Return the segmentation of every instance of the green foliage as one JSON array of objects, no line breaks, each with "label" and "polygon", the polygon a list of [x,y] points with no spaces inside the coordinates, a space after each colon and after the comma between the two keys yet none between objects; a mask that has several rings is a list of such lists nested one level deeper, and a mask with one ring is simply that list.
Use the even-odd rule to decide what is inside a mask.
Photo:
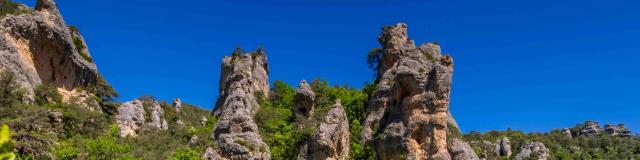
[{"label": "green foliage", "polygon": [[76,136],[94,137],[99,135],[108,129],[109,125],[113,123],[113,121],[101,113],[95,112],[89,110],[84,107],[75,105],[67,105],[62,110],[62,118],[64,126],[64,138],[70,138]]},{"label": "green foliage", "polygon": [[[76,49],[76,50],[80,55],[83,59],[91,63],[93,63],[93,60],[88,54],[85,50],[87,48],[84,43],[84,41],[80,38],[82,37],[77,36],[74,34],[72,34],[72,38],[74,46]],[[79,34],[80,30],[77,27],[73,26],[69,26],[69,29],[73,32],[75,32]]]},{"label": "green foliage", "polygon": [[99,76],[95,84],[91,84],[88,89],[89,89],[90,94],[91,93],[95,96],[96,100],[99,104],[102,109],[102,111],[108,114],[109,115],[113,115],[117,114],[117,110],[118,104],[114,103],[113,100],[114,98],[119,96],[119,95],[105,79],[101,76]]},{"label": "green foliage", "polygon": [[377,71],[378,69],[379,63],[382,58],[383,52],[383,50],[379,48],[372,48],[367,55],[367,63],[370,69]]},{"label": "green foliage", "polygon": [[[560,130],[553,130],[549,132],[541,133],[525,133],[521,131],[514,131],[510,129],[504,131],[491,131],[484,133],[472,132],[463,136],[466,141],[487,141],[494,142],[503,137],[509,137],[514,152],[513,156],[517,155],[521,147],[531,142],[536,141],[543,143],[550,151],[550,159],[570,160],[571,159],[636,159],[640,158],[640,152],[635,146],[640,145],[640,137],[634,136],[630,137],[610,136],[605,134],[601,134],[593,136],[580,136],[572,138],[567,136]],[[471,143],[472,147],[480,152],[480,147]],[[581,126],[577,125],[575,129]]]},{"label": "green foliage", "polygon": [[29,13],[31,10],[27,8],[24,8],[20,7],[20,4],[13,2],[10,0],[0,0],[0,18],[2,18],[7,15],[10,14],[17,15],[27,13]]},{"label": "green foliage", "polygon": [[80,150],[72,144],[68,142],[62,142],[56,146],[53,150],[52,152],[58,160],[73,160],[78,158],[80,154]]},{"label": "green foliage", "polygon": [[11,138],[9,128],[7,125],[2,125],[4,126],[0,126],[0,160],[11,160],[15,159],[16,155],[12,153],[13,149],[13,143],[11,140]]},{"label": "green foliage", "polygon": [[57,87],[47,84],[42,84],[44,85],[39,85],[34,89],[35,97],[35,102],[39,105],[54,109],[58,108],[62,108],[62,99],[63,101],[62,95],[58,92]]},{"label": "green foliage", "polygon": [[85,143],[88,155],[88,159],[93,160],[101,160],[122,159],[131,159],[132,156],[127,154],[130,150],[129,146],[125,144],[121,144],[117,143],[116,138],[119,132],[118,126],[113,125],[110,130],[109,134],[97,137],[97,138],[89,140]]},{"label": "green foliage", "polygon": [[202,158],[201,154],[197,151],[192,149],[178,149],[174,155],[169,159],[172,160],[198,160],[202,159]]},{"label": "green foliage", "polygon": [[25,93],[26,93],[16,82],[16,78],[14,73],[9,71],[4,71],[0,73],[0,107],[3,106],[9,106],[16,103],[21,103]]}]

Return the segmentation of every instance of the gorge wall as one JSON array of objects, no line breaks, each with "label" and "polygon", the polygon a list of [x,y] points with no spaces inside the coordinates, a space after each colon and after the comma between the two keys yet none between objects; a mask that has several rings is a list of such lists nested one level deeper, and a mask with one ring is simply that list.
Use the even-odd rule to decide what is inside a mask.
[{"label": "gorge wall", "polygon": [[25,8],[30,13],[26,14],[14,15],[9,14],[0,20],[0,70],[5,71],[9,71],[15,74],[18,82],[22,86],[26,89],[29,95],[33,95],[33,89],[40,84],[48,84],[53,85],[67,92],[60,93],[68,93],[77,88],[83,88],[94,84],[100,79],[100,75],[95,65],[92,60],[83,38],[75,28],[70,29],[66,24],[60,13],[56,4],[53,0],[38,0],[35,9]]}]

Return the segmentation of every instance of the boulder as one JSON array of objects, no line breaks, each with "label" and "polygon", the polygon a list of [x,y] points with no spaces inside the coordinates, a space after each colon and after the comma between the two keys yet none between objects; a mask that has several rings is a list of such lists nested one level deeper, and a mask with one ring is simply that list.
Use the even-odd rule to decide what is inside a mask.
[{"label": "boulder", "polygon": [[505,137],[500,140],[499,139],[500,149],[500,155],[504,157],[510,157],[512,155],[511,144],[511,143],[508,137]]},{"label": "boulder", "polygon": [[253,117],[260,107],[258,100],[267,96],[269,90],[268,81],[268,72],[265,52],[262,50],[247,54],[242,54],[238,50],[230,57],[226,57],[223,59],[221,80],[220,84],[220,96],[217,102],[217,105],[213,112],[218,119],[216,126],[211,137],[215,140],[214,155],[218,155],[220,159],[270,159],[270,153],[269,148],[259,135],[258,127],[254,121]]},{"label": "boulder", "polygon": [[453,59],[449,56],[442,56],[439,44],[429,43],[416,47],[414,42],[408,37],[406,24],[399,24],[383,28],[378,40],[382,47],[378,66],[376,90],[370,99],[367,110],[367,117],[364,123],[362,136],[365,142],[371,145],[379,159],[399,159],[403,158],[412,159],[451,159],[452,157],[447,148],[447,129],[453,118],[449,116],[449,102],[453,71]]},{"label": "boulder", "polygon": [[451,139],[451,144],[449,144],[449,148],[448,149],[451,154],[452,159],[455,160],[479,160],[479,158],[476,154],[474,150],[470,146],[470,145],[460,139],[456,138],[452,140]]},{"label": "boulder", "polygon": [[526,145],[522,146],[520,153],[516,155],[516,160],[524,160],[531,159],[546,160],[549,156],[549,151],[545,146],[543,143],[537,142],[533,142]]},{"label": "boulder", "polygon": [[349,127],[347,116],[339,99],[328,113],[319,128],[305,146],[301,147],[301,152],[298,157],[298,159],[311,160],[335,160],[348,159],[349,155],[349,149],[350,145],[349,140],[350,136]]},{"label": "boulder", "polygon": [[300,83],[299,89],[294,97],[294,112],[298,120],[306,120],[310,118],[314,111],[315,95],[311,88],[304,79]]},{"label": "boulder", "polygon": [[142,101],[138,100],[133,100],[133,101],[122,103],[118,109],[119,113],[117,117],[117,121],[120,131],[120,137],[133,136],[137,136],[140,131],[145,123],[145,113]]}]

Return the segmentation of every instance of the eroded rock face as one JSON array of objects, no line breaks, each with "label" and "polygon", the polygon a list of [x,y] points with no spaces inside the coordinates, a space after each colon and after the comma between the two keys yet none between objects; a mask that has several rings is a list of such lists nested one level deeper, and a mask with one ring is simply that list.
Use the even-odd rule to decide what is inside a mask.
[{"label": "eroded rock face", "polygon": [[132,101],[123,103],[118,109],[119,113],[117,117],[117,122],[120,129],[120,137],[133,136],[137,136],[140,131],[145,123],[145,113],[142,101],[138,100],[134,100]]},{"label": "eroded rock face", "polygon": [[307,144],[301,147],[301,152],[298,157],[298,159],[311,160],[337,160],[348,159],[349,155],[349,130],[348,119],[339,99],[328,113],[324,120],[320,125],[319,129],[312,137]]},{"label": "eroded rock face", "polygon": [[413,41],[408,38],[406,24],[398,24],[397,25],[384,28],[379,40],[383,50],[378,69],[378,81],[374,94],[369,103],[367,111],[368,115],[364,125],[363,138],[366,142],[370,143],[380,159],[400,159],[405,157],[409,159],[451,159],[451,155],[447,150],[447,129],[449,118],[449,97],[451,88],[453,68],[453,59],[440,53],[440,48],[437,44],[429,43],[416,47]]},{"label": "eroded rock face", "polygon": [[153,129],[166,130],[168,129],[168,125],[166,119],[163,118],[164,112],[164,111],[160,105],[159,102],[155,101],[151,101],[151,106],[146,106],[144,107],[149,107],[151,111],[151,121],[149,124],[149,126]]},{"label": "eroded rock face", "polygon": [[450,141],[452,142],[449,146],[449,151],[451,154],[453,160],[479,160],[479,158],[469,144],[459,139],[456,138]]},{"label": "eroded rock face", "polygon": [[586,122],[585,122],[583,127],[581,131],[580,130],[580,135],[596,135],[600,133],[601,133],[602,130],[601,129],[598,122],[592,121],[588,121]]},{"label": "eroded rock face", "polygon": [[542,160],[546,160],[549,156],[549,151],[545,146],[543,143],[537,142],[533,142],[531,143],[523,146],[519,154],[516,155],[516,160],[535,159]]},{"label": "eroded rock face", "polygon": [[173,102],[173,106],[176,110],[176,112],[180,112],[181,108],[182,108],[182,104],[180,99],[179,98],[175,98]]},{"label": "eroded rock face", "polygon": [[500,140],[499,139],[500,149],[499,151],[501,156],[508,157],[512,156],[511,143],[508,137],[505,137]]},{"label": "eroded rock face", "polygon": [[611,124],[606,124],[605,127],[605,131],[608,135],[613,136],[620,136],[627,137],[632,136],[632,135],[631,131],[624,126],[624,124],[620,124],[615,126]]},{"label": "eroded rock face", "polygon": [[303,120],[309,119],[313,113],[315,108],[314,104],[315,102],[315,94],[305,80],[301,80],[299,88],[294,98],[294,112],[297,118]]},{"label": "eroded rock face", "polygon": [[71,91],[76,88],[83,88],[96,83],[100,77],[95,65],[92,61],[84,40],[77,30],[71,30],[65,23],[57,7],[56,3],[52,0],[38,0],[34,12],[29,14],[13,15],[8,15],[0,21],[0,70],[5,71],[10,71],[16,74],[17,82],[26,89],[29,95],[33,95],[33,89],[37,86],[44,83],[55,85],[56,87]]},{"label": "eroded rock face", "polygon": [[218,104],[214,111],[214,115],[218,116],[218,121],[214,129],[212,137],[216,142],[212,155],[218,155],[220,159],[270,159],[270,152],[268,147],[261,138],[256,124],[253,119],[253,116],[259,107],[258,100],[259,97],[266,97],[269,90],[268,81],[268,72],[265,52],[260,50],[253,53],[245,54],[237,54],[223,59],[221,81],[221,95],[218,100]]}]

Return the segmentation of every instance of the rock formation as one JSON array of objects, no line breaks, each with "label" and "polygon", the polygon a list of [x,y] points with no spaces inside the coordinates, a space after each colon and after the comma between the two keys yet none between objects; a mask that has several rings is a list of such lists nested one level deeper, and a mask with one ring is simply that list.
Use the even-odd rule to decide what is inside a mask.
[{"label": "rock formation", "polygon": [[142,101],[138,100],[134,100],[132,101],[123,103],[118,109],[119,113],[117,117],[117,122],[120,129],[120,137],[131,136],[137,136],[140,130],[145,124],[145,113]]},{"label": "rock formation", "polygon": [[[118,108],[117,122],[120,129],[120,136],[122,137],[131,136],[136,137],[146,126],[150,129],[164,130],[168,130],[168,124],[164,116],[164,111],[158,102],[154,100],[141,99],[135,99],[135,100],[127,102],[121,104]],[[150,113],[145,113],[147,109]],[[151,117],[146,117],[147,114]]]},{"label": "rock formation", "polygon": [[80,88],[85,88],[94,84],[101,78],[96,66],[92,61],[84,40],[78,30],[69,28],[65,23],[60,13],[56,4],[53,0],[37,0],[35,10],[28,14],[12,15],[7,15],[0,20],[0,70],[12,72],[16,74],[17,82],[26,89],[29,95],[33,95],[33,89],[40,84],[50,84],[62,89],[69,91]]},{"label": "rock formation", "polygon": [[449,151],[451,155],[453,160],[479,160],[479,158],[469,144],[468,144],[460,139],[455,138],[451,140],[451,144],[449,146]]},{"label": "rock formation", "polygon": [[512,155],[511,144],[511,143],[508,137],[505,137],[503,138],[497,142],[499,144],[500,148],[499,150],[500,156],[509,157]]},{"label": "rock formation", "polygon": [[631,131],[624,126],[624,124],[620,124],[616,126],[615,126],[611,124],[606,124],[605,127],[605,131],[608,135],[613,136],[617,136],[628,137],[632,136],[632,135]]},{"label": "rock formation", "polygon": [[182,108],[182,104],[180,99],[179,98],[175,98],[173,102],[173,107],[175,108],[176,112],[180,112],[181,108]]},{"label": "rock formation", "polygon": [[310,118],[314,111],[315,95],[311,88],[304,79],[300,83],[299,89],[294,97],[294,112],[298,120],[305,120]]},{"label": "rock formation", "polygon": [[148,107],[151,111],[151,121],[149,124],[149,126],[153,129],[166,130],[168,129],[168,125],[166,119],[163,118],[164,114],[164,111],[160,105],[157,101],[151,101],[150,104],[152,106],[145,106],[143,107]]},{"label": "rock formation", "polygon": [[349,155],[349,126],[347,116],[339,99],[328,113],[316,132],[307,143],[307,144],[302,147],[297,159],[306,160],[337,160],[348,159]]},{"label": "rock formation", "polygon": [[261,138],[256,124],[253,119],[254,114],[260,107],[258,103],[258,98],[266,98],[269,91],[267,62],[265,53],[262,49],[255,52],[247,54],[243,54],[236,52],[230,57],[225,57],[223,60],[220,87],[220,96],[217,103],[217,107],[214,110],[214,114],[218,119],[217,125],[214,129],[212,137],[216,142],[212,156],[216,159],[270,159],[270,152],[268,147]]},{"label": "rock formation", "polygon": [[588,121],[584,123],[583,127],[580,132],[580,135],[596,135],[600,133],[601,133],[602,130],[601,129],[598,122],[592,121]]},{"label": "rock formation", "polygon": [[570,138],[574,137],[573,136],[571,129],[567,128],[564,129],[563,128],[561,132],[566,136]]},{"label": "rock formation", "polygon": [[381,55],[378,65],[378,79],[375,92],[368,105],[367,111],[368,115],[364,125],[363,138],[367,143],[371,144],[379,159],[400,159],[406,157],[406,159],[458,159],[450,154],[447,149],[447,128],[449,120],[449,97],[451,88],[453,68],[453,59],[449,56],[443,56],[439,46],[433,43],[429,43],[416,47],[413,41],[408,38],[406,24],[398,24],[393,26],[385,27],[378,39],[382,46]]},{"label": "rock formation", "polygon": [[546,160],[549,156],[549,151],[545,146],[543,143],[537,142],[532,142],[532,143],[522,146],[520,153],[516,155],[516,160],[535,159],[542,160]]}]

